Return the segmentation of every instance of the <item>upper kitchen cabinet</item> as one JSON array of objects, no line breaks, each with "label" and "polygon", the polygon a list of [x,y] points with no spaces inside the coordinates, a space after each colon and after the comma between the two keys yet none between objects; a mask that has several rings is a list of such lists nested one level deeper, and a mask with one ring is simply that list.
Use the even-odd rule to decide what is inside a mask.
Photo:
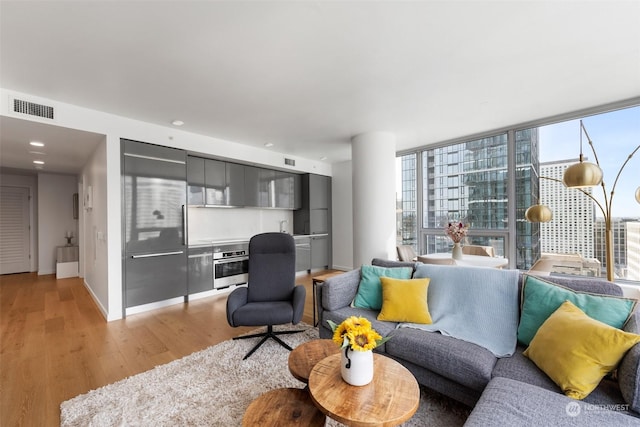
[{"label": "upper kitchen cabinet", "polygon": [[274,178],[274,189],[275,203],[274,207],[286,209],[299,209],[301,206],[301,175],[285,172],[276,171]]},{"label": "upper kitchen cabinet", "polygon": [[301,205],[301,176],[297,174],[256,167],[193,156],[189,156],[187,162],[189,193],[189,205],[202,206],[247,207],[290,209],[298,209]]},{"label": "upper kitchen cabinet", "polygon": [[222,206],[226,205],[226,199],[225,195],[226,191],[226,166],[225,162],[211,159],[205,159],[205,204]]},{"label": "upper kitchen cabinet", "polygon": [[329,234],[331,231],[330,219],[331,215],[331,178],[329,177],[311,174],[301,175],[301,207],[294,212],[294,234]]},{"label": "upper kitchen cabinet", "polygon": [[245,206],[245,166],[243,165],[232,163],[226,163],[225,166],[226,190],[225,195],[225,205],[228,206],[240,207]]},{"label": "upper kitchen cabinet", "polygon": [[251,166],[245,166],[245,206],[252,207],[271,207],[271,187],[273,179],[274,171]]},{"label": "upper kitchen cabinet", "polygon": [[205,159],[188,155],[187,160],[188,201],[188,205],[196,205],[201,206],[205,204]]},{"label": "upper kitchen cabinet", "polygon": [[245,206],[265,208],[288,209],[296,209],[300,207],[301,194],[300,176],[296,174],[251,166],[245,166]]},{"label": "upper kitchen cabinet", "polygon": [[189,205],[226,206],[244,206],[244,167],[243,165],[208,159],[193,156],[189,156],[187,162],[187,171],[189,187]]},{"label": "upper kitchen cabinet", "polygon": [[330,205],[331,191],[331,177],[309,174],[308,177],[309,207],[311,209],[329,209]]}]

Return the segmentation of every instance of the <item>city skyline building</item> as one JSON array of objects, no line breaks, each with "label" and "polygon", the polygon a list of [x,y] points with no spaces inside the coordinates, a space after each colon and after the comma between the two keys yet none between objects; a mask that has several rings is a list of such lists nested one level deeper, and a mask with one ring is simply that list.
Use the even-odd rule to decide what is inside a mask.
[{"label": "city skyline building", "polygon": [[[612,218],[611,223],[611,227],[613,235],[613,254],[615,262],[614,269],[614,276],[618,278],[633,280],[640,280],[640,220],[637,218]],[[605,224],[603,218],[597,217],[594,226],[594,245],[595,257],[601,262],[602,270],[602,274],[606,276],[606,254],[605,231]]]},{"label": "city skyline building", "polygon": [[[540,201],[549,207],[553,213],[552,221],[540,224],[540,247],[542,253],[573,254],[579,254],[585,258],[594,258],[594,234],[595,204],[591,199],[580,191],[566,188],[562,183],[553,180],[562,181],[565,169],[579,161],[577,158],[540,163]],[[582,189],[591,195],[592,188]],[[552,179],[544,179],[545,176]]]}]

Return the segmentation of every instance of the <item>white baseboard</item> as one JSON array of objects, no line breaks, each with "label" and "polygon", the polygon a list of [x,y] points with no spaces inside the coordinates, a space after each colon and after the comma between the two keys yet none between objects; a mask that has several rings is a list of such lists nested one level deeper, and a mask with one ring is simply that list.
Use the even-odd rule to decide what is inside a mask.
[{"label": "white baseboard", "polygon": [[108,312],[102,304],[86,281],[86,278],[84,278],[83,283],[85,287],[96,304],[106,321],[116,320],[118,319],[109,319]]}]

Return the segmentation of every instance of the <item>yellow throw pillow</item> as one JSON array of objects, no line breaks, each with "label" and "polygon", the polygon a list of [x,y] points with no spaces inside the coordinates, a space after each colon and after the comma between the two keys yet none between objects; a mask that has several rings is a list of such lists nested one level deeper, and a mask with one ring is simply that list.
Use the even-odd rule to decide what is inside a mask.
[{"label": "yellow throw pillow", "polygon": [[386,321],[431,324],[432,320],[428,310],[427,299],[427,294],[430,278],[410,279],[397,279],[386,277],[381,277],[382,293],[382,307],[377,319]]},{"label": "yellow throw pillow", "polygon": [[523,354],[531,360],[555,382],[567,396],[576,399],[583,399],[596,388],[604,376],[615,368],[628,350],[640,341],[640,335],[628,333],[591,318],[569,301],[565,301],[540,327],[528,347]]}]

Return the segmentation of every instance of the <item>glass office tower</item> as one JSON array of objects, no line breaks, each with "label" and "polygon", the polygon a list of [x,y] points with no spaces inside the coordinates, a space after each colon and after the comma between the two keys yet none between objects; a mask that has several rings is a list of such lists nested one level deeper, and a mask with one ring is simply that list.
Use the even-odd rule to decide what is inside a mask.
[{"label": "glass office tower", "polygon": [[[509,238],[510,184],[515,188],[517,268],[528,269],[539,255],[538,238],[539,226],[524,221],[524,210],[537,201],[538,187],[538,135],[537,128],[513,132],[513,142],[509,144],[509,134],[505,133],[475,140],[451,144],[421,151],[419,158],[414,154],[400,156],[401,174],[401,197],[398,202],[399,243],[414,245],[419,253],[445,252],[450,250],[452,243],[443,232],[446,222],[460,220],[470,224],[470,234],[464,243],[493,246],[497,256],[509,256],[508,245]],[[512,185],[508,168],[510,155],[514,156],[516,169]],[[419,204],[416,199],[419,191],[422,196]],[[416,223],[416,218],[421,218],[421,223]],[[421,183],[417,189],[416,182]]]}]

